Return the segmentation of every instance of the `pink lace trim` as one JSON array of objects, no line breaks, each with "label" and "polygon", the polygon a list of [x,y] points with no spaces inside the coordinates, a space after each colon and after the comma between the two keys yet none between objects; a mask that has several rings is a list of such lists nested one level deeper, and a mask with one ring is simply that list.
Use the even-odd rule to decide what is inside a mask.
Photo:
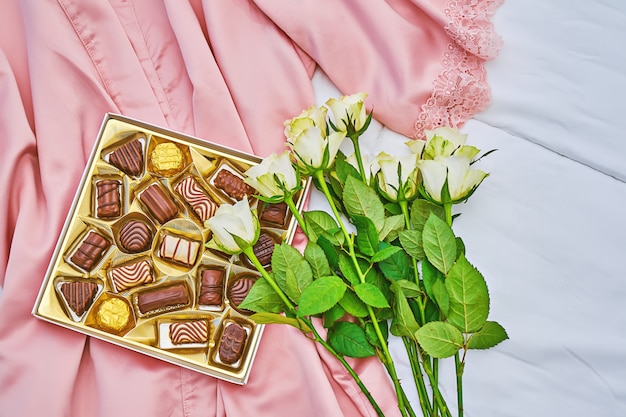
[{"label": "pink lace trim", "polygon": [[416,130],[415,138],[424,139],[424,129],[432,129],[439,126],[459,127],[472,116],[484,110],[490,102],[490,89],[486,81],[484,61],[497,57],[502,43],[501,39],[495,32],[490,20],[498,7],[502,4],[503,0],[450,0],[443,12],[450,21],[444,28],[454,42],[449,44],[441,59],[443,70],[433,82],[433,93],[424,105],[415,125]]}]

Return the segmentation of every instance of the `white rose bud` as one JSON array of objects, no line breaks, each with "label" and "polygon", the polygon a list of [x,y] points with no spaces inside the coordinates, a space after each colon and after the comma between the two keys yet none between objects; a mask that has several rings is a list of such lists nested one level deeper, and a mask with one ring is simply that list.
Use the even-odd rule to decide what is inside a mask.
[{"label": "white rose bud", "polygon": [[268,198],[283,198],[287,195],[291,195],[295,192],[299,185],[298,175],[290,160],[290,152],[286,151],[279,155],[272,154],[262,160],[260,164],[251,167],[245,173],[245,182],[256,189],[261,196]]},{"label": "white rose bud", "polygon": [[229,254],[237,254],[242,252],[245,247],[252,246],[256,243],[260,233],[260,226],[258,220],[249,205],[247,197],[246,197],[233,205],[227,204],[220,205],[213,216],[205,222],[205,226],[212,232],[212,238],[208,245],[208,247],[220,250]]}]

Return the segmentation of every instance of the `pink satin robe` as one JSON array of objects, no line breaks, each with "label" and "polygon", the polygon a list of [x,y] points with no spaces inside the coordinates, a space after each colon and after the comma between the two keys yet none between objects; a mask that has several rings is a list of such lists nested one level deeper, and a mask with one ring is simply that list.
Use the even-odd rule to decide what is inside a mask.
[{"label": "pink satin robe", "polygon": [[[337,361],[289,326],[267,326],[248,385],[240,386],[199,374],[39,320],[30,313],[105,112],[119,113],[263,156],[284,149],[283,121],[315,103],[310,78],[318,65],[344,94],[366,91],[376,118],[388,127],[410,137],[421,138],[423,129],[443,124],[458,126],[489,103],[489,92],[482,63],[496,56],[499,44],[489,19],[502,0],[367,0],[203,0],[4,0],[0,17],[0,187],[0,285],[4,286],[0,301],[0,416],[231,416],[375,416],[365,397]],[[351,361],[388,416],[398,415],[394,393],[384,370],[376,359]]]}]

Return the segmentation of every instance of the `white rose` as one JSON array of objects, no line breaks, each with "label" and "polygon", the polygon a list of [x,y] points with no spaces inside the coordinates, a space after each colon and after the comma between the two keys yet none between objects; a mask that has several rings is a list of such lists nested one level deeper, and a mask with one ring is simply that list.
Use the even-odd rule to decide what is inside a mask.
[{"label": "white rose", "polygon": [[[421,172],[424,189],[433,200],[440,203],[456,202],[461,201],[468,197],[488,175],[488,174],[480,170],[470,169],[470,165],[471,159],[462,155],[451,155],[450,157],[433,160],[419,160],[418,165]],[[448,189],[450,201],[444,201],[441,193],[446,180],[448,181]]]},{"label": "white rose", "polygon": [[417,166],[418,160],[418,155],[414,154],[409,154],[401,156],[393,156],[381,151],[375,158],[380,169],[377,174],[379,190],[384,197],[390,201],[396,202],[402,200],[408,201],[414,198],[418,192],[418,177],[419,171]]},{"label": "white rose", "polygon": [[334,123],[336,128],[341,131],[350,133],[350,129],[357,131],[363,128],[368,118],[364,102],[364,101],[368,94],[362,92],[346,96],[342,96],[338,99],[332,98],[328,99],[325,104],[328,106],[333,114]]},{"label": "white rose", "polygon": [[233,205],[227,204],[220,205],[213,216],[205,222],[205,226],[212,232],[212,238],[207,247],[214,248],[230,254],[237,254],[242,252],[245,247],[254,245],[260,234],[260,227],[257,219],[249,205],[247,197],[246,197]]},{"label": "white rose", "polygon": [[256,189],[261,196],[269,198],[283,197],[287,194],[293,194],[299,186],[298,175],[290,160],[290,152],[286,151],[279,155],[273,153],[267,157],[263,159],[261,163],[250,168],[245,173],[245,182]]},{"label": "white rose", "polygon": [[288,143],[296,159],[298,166],[303,170],[306,175],[318,170],[326,170],[332,167],[338,151],[345,137],[345,133],[341,132],[333,132],[326,137],[322,131],[317,127],[310,127],[301,132],[296,138],[288,138]]}]

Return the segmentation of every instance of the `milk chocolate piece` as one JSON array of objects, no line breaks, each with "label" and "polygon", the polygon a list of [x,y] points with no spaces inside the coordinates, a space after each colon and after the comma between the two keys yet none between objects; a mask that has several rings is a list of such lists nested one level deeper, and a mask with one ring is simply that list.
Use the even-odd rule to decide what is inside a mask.
[{"label": "milk chocolate piece", "polygon": [[222,304],[223,300],[223,286],[225,274],[225,269],[204,269],[201,273],[200,295],[198,301],[200,305],[218,306]]},{"label": "milk chocolate piece", "polygon": [[174,175],[182,170],[184,163],[184,159],[182,151],[176,144],[169,142],[161,143],[156,146],[151,153],[151,159],[153,171],[158,174],[166,176]]},{"label": "milk chocolate piece", "polygon": [[268,203],[264,204],[261,212],[260,219],[263,221],[279,226],[284,226],[286,218],[287,210],[287,206],[285,202],[272,204]]},{"label": "milk chocolate piece", "polygon": [[274,239],[267,233],[262,232],[259,237],[257,241],[253,247],[253,251],[255,255],[261,264],[261,265],[266,266],[270,265],[275,243]]},{"label": "milk chocolate piece", "polygon": [[175,189],[183,198],[187,204],[191,207],[193,211],[203,223],[209,218],[214,215],[217,208],[217,204],[213,202],[203,190],[198,183],[192,176],[188,176],[176,185]]},{"label": "milk chocolate piece", "polygon": [[214,180],[215,186],[223,190],[228,195],[236,200],[242,200],[246,195],[250,196],[256,193],[256,190],[252,187],[244,182],[242,178],[238,176],[226,169],[221,169]]},{"label": "milk chocolate piece", "polygon": [[126,327],[127,327],[131,319],[131,312],[129,304],[120,298],[108,298],[98,305],[98,309],[96,313],[96,323],[98,327],[105,331],[112,333],[119,333]]},{"label": "milk chocolate piece", "polygon": [[120,184],[119,180],[100,180],[96,182],[96,216],[99,218],[112,218],[119,217],[121,213]]},{"label": "milk chocolate piece", "polygon": [[155,312],[160,312],[172,310],[189,304],[189,298],[187,286],[182,283],[154,289],[146,290],[137,294],[137,307],[142,314],[147,314]]},{"label": "milk chocolate piece", "polygon": [[138,133],[134,135],[135,139],[130,141],[118,148],[109,155],[109,162],[116,167],[128,175],[137,177],[141,174],[143,167],[143,153],[141,139],[145,140],[146,138],[143,133]]},{"label": "milk chocolate piece", "polygon": [[91,306],[98,288],[96,284],[92,282],[80,281],[75,281],[73,282],[66,282],[60,285],[60,289],[68,305],[78,316],[82,316],[87,309]]},{"label": "milk chocolate piece", "polygon": [[243,353],[247,336],[246,330],[239,324],[231,321],[224,329],[220,341],[218,353],[221,361],[226,364],[233,364],[240,360]]},{"label": "milk chocolate piece", "polygon": [[209,333],[209,324],[207,320],[199,319],[201,320],[193,320],[170,323],[169,330],[170,341],[175,345],[198,343],[204,343],[208,341]]},{"label": "milk chocolate piece", "polygon": [[172,219],[178,215],[178,209],[174,202],[168,196],[157,184],[152,184],[141,193],[139,197],[149,211],[159,223],[163,224]]},{"label": "milk chocolate piece", "polygon": [[248,314],[252,312],[244,309],[239,309],[238,307],[243,301],[258,278],[253,275],[242,275],[234,280],[229,286],[227,294],[232,306],[238,311],[244,314]]},{"label": "milk chocolate piece", "polygon": [[110,245],[110,242],[105,238],[99,234],[93,231],[90,231],[71,257],[71,261],[77,266],[85,270],[89,271],[101,258]]},{"label": "milk chocolate piece", "polygon": [[124,265],[112,268],[109,272],[114,288],[118,292],[141,285],[153,282],[154,278],[151,265],[147,260],[141,260]]},{"label": "milk chocolate piece", "polygon": [[171,235],[164,235],[159,251],[159,255],[162,259],[177,263],[188,267],[193,265],[196,261],[200,244],[199,242]]},{"label": "milk chocolate piece", "polygon": [[131,253],[136,253],[144,251],[150,248],[153,238],[152,231],[148,225],[142,221],[133,219],[126,222],[121,228],[119,232],[119,237],[120,247],[125,251]]}]

